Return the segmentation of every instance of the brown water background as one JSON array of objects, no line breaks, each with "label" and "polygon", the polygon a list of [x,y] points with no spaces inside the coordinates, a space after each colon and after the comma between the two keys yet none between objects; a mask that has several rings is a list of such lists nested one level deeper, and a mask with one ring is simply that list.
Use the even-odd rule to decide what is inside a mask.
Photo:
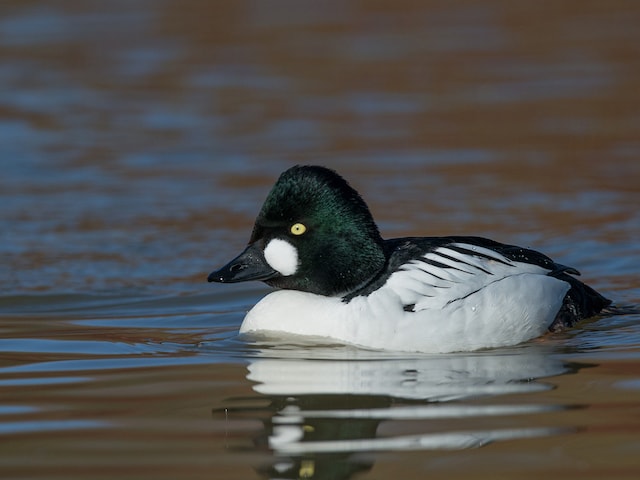
[{"label": "brown water background", "polygon": [[620,304],[640,304],[640,3],[633,1],[485,2],[343,1],[8,1],[0,9],[0,478],[40,479],[463,478],[640,478],[640,315],[630,314],[588,321],[572,331],[512,348],[461,355],[395,356],[340,347],[262,346],[236,336],[244,312],[269,290],[261,285],[206,285],[206,275],[241,250],[268,189],[281,171],[296,163],[319,163],[338,169],[365,196],[385,236],[475,234],[538,249],[583,272],[583,279]]}]

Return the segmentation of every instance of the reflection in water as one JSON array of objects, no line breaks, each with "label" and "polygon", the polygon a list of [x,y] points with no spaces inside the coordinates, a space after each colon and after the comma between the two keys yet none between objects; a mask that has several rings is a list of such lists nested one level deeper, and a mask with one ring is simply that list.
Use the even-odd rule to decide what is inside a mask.
[{"label": "reflection in water", "polygon": [[[554,427],[526,426],[521,416],[569,408],[561,405],[490,403],[473,402],[473,398],[518,393],[533,393],[553,388],[534,379],[576,371],[580,366],[568,364],[552,356],[544,349],[526,351],[496,352],[439,356],[384,357],[376,353],[343,349],[321,348],[317,349],[283,350],[266,349],[249,365],[247,378],[255,383],[253,390],[269,399],[269,417],[264,423],[264,430],[257,441],[274,452],[276,461],[261,472],[268,478],[350,478],[354,473],[371,469],[373,462],[366,452],[409,450],[454,450],[478,447],[494,441],[553,435],[567,430]],[[402,422],[402,428],[393,428],[393,423]],[[503,420],[492,422],[491,417]]]}]

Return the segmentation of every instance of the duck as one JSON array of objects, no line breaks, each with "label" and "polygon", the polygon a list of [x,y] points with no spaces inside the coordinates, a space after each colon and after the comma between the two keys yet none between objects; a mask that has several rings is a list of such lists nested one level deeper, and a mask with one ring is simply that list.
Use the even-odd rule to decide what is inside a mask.
[{"label": "duck", "polygon": [[540,252],[476,236],[420,237],[383,239],[368,206],[357,191],[334,170],[322,166],[298,165],[283,171],[269,193],[257,217],[247,246],[237,257],[208,275],[208,282],[227,283],[261,281],[276,289],[260,300],[244,317],[238,333],[276,339],[302,338],[311,342],[328,342],[374,350],[433,353],[461,352],[512,346],[571,327],[581,320],[599,315],[612,302],[575,277],[580,275],[576,269],[557,263]]}]

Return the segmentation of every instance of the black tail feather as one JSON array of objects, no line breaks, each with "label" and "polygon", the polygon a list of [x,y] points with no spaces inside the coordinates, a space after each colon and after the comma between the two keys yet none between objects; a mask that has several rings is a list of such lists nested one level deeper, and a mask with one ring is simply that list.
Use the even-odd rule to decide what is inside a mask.
[{"label": "black tail feather", "polygon": [[564,299],[563,304],[554,321],[550,326],[548,331],[555,332],[560,331],[573,326],[581,320],[595,316],[601,313],[603,309],[609,306],[612,302],[597,292],[592,288],[564,272],[554,272],[553,276],[561,280],[568,282],[571,286]]}]

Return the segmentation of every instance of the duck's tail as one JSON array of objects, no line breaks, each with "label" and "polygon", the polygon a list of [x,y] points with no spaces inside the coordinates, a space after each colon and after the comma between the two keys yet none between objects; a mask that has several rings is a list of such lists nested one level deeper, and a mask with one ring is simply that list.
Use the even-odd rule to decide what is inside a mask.
[{"label": "duck's tail", "polygon": [[549,331],[554,332],[560,331],[571,327],[581,320],[601,314],[613,314],[608,312],[611,307],[612,301],[606,298],[592,288],[578,280],[571,275],[565,272],[559,272],[553,275],[553,276],[561,280],[568,282],[571,286],[564,299],[563,304],[555,319],[549,328]]}]

